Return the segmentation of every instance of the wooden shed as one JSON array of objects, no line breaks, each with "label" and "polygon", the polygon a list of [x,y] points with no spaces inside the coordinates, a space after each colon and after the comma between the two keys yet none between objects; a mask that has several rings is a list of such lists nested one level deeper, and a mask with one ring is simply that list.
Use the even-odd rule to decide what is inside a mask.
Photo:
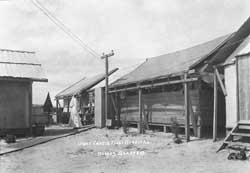
[{"label": "wooden shed", "polygon": [[[249,88],[250,84],[249,73],[250,66],[249,61],[249,54],[250,48],[249,44],[250,40],[250,18],[248,18],[246,22],[234,33],[230,37],[220,49],[209,59],[205,62],[202,63],[206,64],[206,71],[213,71],[210,69],[214,69],[214,75],[219,71],[224,74],[224,84],[221,78],[215,75],[214,81],[219,81],[220,87],[223,91],[226,99],[226,128],[228,133],[223,144],[219,150],[225,148],[230,142],[234,141],[234,136],[241,137],[249,137],[250,130],[249,103]],[[214,140],[216,140],[216,131],[218,119],[221,115],[215,111],[214,114]],[[214,93],[216,96],[217,91],[215,88]],[[215,104],[215,110],[219,106]]]},{"label": "wooden shed", "polygon": [[[245,93],[248,86],[249,86],[247,73],[249,64],[247,62],[247,58],[236,58],[243,54],[243,50],[246,50],[249,44],[250,39],[249,34],[250,36],[250,17],[236,32],[232,34],[221,48],[209,59],[202,63],[206,64],[206,71],[214,71],[214,75],[219,70],[224,76],[224,84],[222,79],[220,83],[220,88],[224,90],[224,94],[226,99],[226,129],[229,131],[236,126],[237,122],[244,119],[241,111],[246,111],[244,105],[245,107],[247,103],[245,99],[249,97],[240,94]],[[214,137],[216,139],[216,133]],[[220,115],[218,113],[218,118]],[[219,78],[216,79],[220,80]]]},{"label": "wooden shed", "polygon": [[36,60],[34,52],[0,49],[0,132],[4,134],[9,133],[27,134],[31,131],[32,121],[32,82],[46,82],[48,81],[45,76],[41,64]]},{"label": "wooden shed", "polygon": [[[79,81],[73,84],[57,94],[55,97],[56,101],[57,113],[57,121],[63,123],[68,123],[68,121],[70,114],[70,107],[69,107],[71,99],[73,95],[77,95],[80,107],[80,115],[83,119],[82,120],[87,122],[86,118],[87,114],[92,114],[90,115],[94,116],[94,112],[95,104],[94,106],[95,101],[94,96],[95,98],[95,92],[90,88],[92,88],[105,79],[105,74],[102,73],[91,77],[85,77],[83,78]],[[117,68],[110,71],[109,74],[110,75],[117,71],[119,69]],[[62,104],[60,104],[60,100],[62,100]]]},{"label": "wooden shed", "polygon": [[[240,53],[249,43],[250,38],[249,36],[244,39],[244,40],[234,51],[226,60],[223,64],[219,65],[218,68],[222,68],[224,71],[225,85],[226,93],[227,93],[225,97],[226,99],[226,125],[227,131],[230,131],[236,124],[239,120],[241,120],[245,119],[242,113],[243,110],[246,111],[245,106],[246,106],[248,97],[246,93],[247,91],[248,86],[250,86],[249,80],[247,75],[249,63],[248,65],[248,58],[244,56],[240,56],[244,53]],[[242,95],[244,92],[246,95]]]},{"label": "wooden shed", "polygon": [[[187,135],[187,140],[189,140],[190,127],[192,130],[194,135],[200,137],[206,136],[212,134],[213,120],[213,71],[205,71],[206,67],[202,62],[212,57],[227,41],[231,36],[231,34],[214,39],[202,44],[197,45],[190,48],[148,59],[136,69],[111,84],[109,93],[112,94],[113,100],[116,100],[114,106],[116,111],[113,119],[116,120],[118,116],[123,120],[137,124],[139,121],[139,127],[143,124],[163,126],[165,129],[172,124],[172,120],[175,119],[180,125],[184,127]],[[225,100],[221,90],[218,94],[219,102],[218,110],[220,115],[218,123],[218,127],[223,130],[225,126]]]}]

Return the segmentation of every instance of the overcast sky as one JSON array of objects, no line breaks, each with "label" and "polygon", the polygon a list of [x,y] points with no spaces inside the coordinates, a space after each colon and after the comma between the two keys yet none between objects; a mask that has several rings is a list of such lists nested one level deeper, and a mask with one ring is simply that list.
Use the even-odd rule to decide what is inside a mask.
[{"label": "overcast sky", "polygon": [[[100,54],[103,52],[109,52],[112,48],[115,52],[115,56],[110,59],[111,68],[118,67],[124,71],[127,71],[148,58],[186,48],[215,38],[236,31],[250,15],[250,0],[76,0],[72,1],[68,0],[38,0],[90,47]],[[56,94],[69,85],[84,77],[93,75],[104,72],[104,64],[101,59],[90,54],[64,33],[53,23],[29,0],[0,0],[0,48],[36,51],[36,56],[42,64],[46,72],[49,83],[35,83],[33,89],[33,102],[36,104],[44,103],[47,92],[51,92],[52,100]]]}]

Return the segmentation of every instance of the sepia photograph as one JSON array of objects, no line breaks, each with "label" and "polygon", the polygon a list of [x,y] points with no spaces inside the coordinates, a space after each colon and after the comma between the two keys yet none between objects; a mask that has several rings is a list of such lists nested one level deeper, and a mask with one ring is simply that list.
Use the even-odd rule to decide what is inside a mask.
[{"label": "sepia photograph", "polygon": [[0,0],[0,173],[250,173],[250,0],[73,0]]}]

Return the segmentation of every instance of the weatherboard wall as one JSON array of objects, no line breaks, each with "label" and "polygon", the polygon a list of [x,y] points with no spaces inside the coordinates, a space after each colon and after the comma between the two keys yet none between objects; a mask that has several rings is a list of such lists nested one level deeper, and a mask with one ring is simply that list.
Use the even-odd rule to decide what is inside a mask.
[{"label": "weatherboard wall", "polygon": [[[170,124],[171,122],[170,118],[175,118],[182,124],[184,124],[185,120],[184,113],[184,99],[183,92],[181,91],[176,91],[174,92],[166,92],[154,93],[144,94],[142,95],[144,114],[148,115],[148,122],[153,123],[157,123],[161,124],[163,123]],[[128,121],[139,121],[139,114],[138,116],[139,109],[138,105],[139,101],[138,95],[133,95],[135,96],[129,96],[124,100],[122,102],[121,115],[122,119],[126,119]],[[198,97],[197,93],[193,92],[191,92],[191,96],[193,100],[195,100],[193,104],[194,109],[196,110]]]},{"label": "weatherboard wall", "polygon": [[32,100],[30,100],[30,88],[31,82],[23,82],[9,81],[5,80],[7,81],[0,81],[0,129],[2,130],[11,129],[9,130],[16,129],[28,129],[30,126],[30,108]]},{"label": "weatherboard wall", "polygon": [[235,64],[231,64],[224,67],[225,79],[225,87],[227,92],[227,96],[225,97],[226,101],[226,128],[233,128],[237,122],[237,86],[236,81],[237,83],[236,76],[236,66]]},{"label": "weatherboard wall", "polygon": [[[170,119],[175,118],[180,125],[185,126],[184,96],[183,88],[182,89],[178,91],[169,91],[159,92],[145,93],[142,95],[143,113],[143,117],[147,117],[149,124],[164,125],[171,125],[172,121]],[[195,121],[197,122],[199,136],[201,137],[205,135],[204,133],[212,133],[213,113],[213,88],[207,85],[206,88],[200,89],[202,88],[190,89],[189,94],[190,96],[190,100],[194,114]],[[121,100],[121,119],[131,122],[139,122],[139,102],[138,93],[135,94],[128,96]],[[225,106],[223,94],[219,93],[219,99],[218,103],[220,108],[219,109],[218,126],[222,128],[225,126]],[[190,117],[190,124],[192,128],[192,120]]]},{"label": "weatherboard wall", "polygon": [[238,71],[239,97],[239,120],[250,120],[250,98],[249,100],[250,92],[250,57],[248,53],[247,55],[239,57],[238,60]]}]

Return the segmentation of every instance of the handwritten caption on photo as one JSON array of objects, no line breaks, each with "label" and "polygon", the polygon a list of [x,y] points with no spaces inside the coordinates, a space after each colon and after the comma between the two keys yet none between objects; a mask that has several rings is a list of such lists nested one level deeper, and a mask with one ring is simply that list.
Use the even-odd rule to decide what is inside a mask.
[{"label": "handwritten caption on photo", "polygon": [[78,145],[83,146],[103,146],[108,145],[106,146],[113,145],[127,145],[131,144],[138,145],[150,144],[150,142],[145,140],[137,141],[133,140],[129,141],[131,140],[125,140],[123,141],[96,141],[82,142]]},{"label": "handwritten caption on photo", "polygon": [[97,155],[100,156],[112,157],[117,156],[143,156],[145,155],[145,151],[122,151],[114,152],[116,151],[111,152],[113,151],[110,151],[106,152],[98,152]]}]

